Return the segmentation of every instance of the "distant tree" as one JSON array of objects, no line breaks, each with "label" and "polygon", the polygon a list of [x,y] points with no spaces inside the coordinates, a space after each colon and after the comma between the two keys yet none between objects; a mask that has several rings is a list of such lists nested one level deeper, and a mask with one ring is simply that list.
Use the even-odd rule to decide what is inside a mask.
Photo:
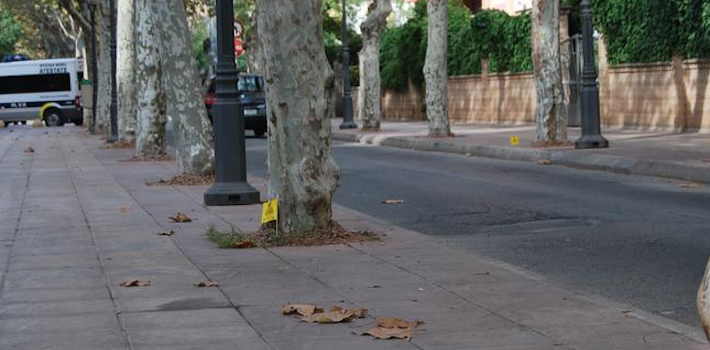
[{"label": "distant tree", "polygon": [[359,111],[363,124],[362,129],[376,131],[380,129],[381,117],[381,89],[380,66],[380,48],[382,33],[386,26],[386,19],[392,11],[392,7],[391,0],[373,0],[368,9],[368,14],[365,20],[361,25],[363,47],[359,54],[360,66],[360,92],[358,102],[360,106]]},{"label": "distant tree", "polygon": [[0,10],[0,57],[15,53],[16,46],[22,34],[22,29],[20,23],[15,20],[11,13],[4,10]]},{"label": "distant tree", "polygon": [[446,0],[428,0],[428,33],[426,61],[423,70],[426,83],[426,112],[429,124],[429,135],[435,137],[447,137],[451,135],[449,123],[448,108],[448,36],[449,14]]}]

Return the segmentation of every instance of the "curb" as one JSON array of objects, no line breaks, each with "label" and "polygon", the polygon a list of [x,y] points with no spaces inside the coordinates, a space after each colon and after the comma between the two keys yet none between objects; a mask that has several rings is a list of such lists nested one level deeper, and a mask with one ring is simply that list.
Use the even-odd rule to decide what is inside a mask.
[{"label": "curb", "polygon": [[[544,150],[522,149],[504,147],[458,144],[439,140],[423,139],[414,139],[394,136],[381,138],[376,145],[405,149],[457,154],[480,157],[518,161],[535,162],[542,160],[549,160],[553,164],[578,169],[610,172],[618,174],[659,177],[692,182],[710,183],[710,167],[695,166],[672,161],[644,160],[634,158],[591,153],[580,151],[576,153]],[[333,132],[332,136],[333,140],[356,143],[375,144],[372,140],[361,134]]]}]

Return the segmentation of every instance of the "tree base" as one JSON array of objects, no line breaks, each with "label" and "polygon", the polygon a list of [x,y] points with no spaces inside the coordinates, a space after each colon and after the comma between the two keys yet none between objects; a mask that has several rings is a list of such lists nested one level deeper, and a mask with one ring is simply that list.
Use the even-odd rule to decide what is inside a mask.
[{"label": "tree base", "polygon": [[230,183],[222,183],[218,182],[209,189],[204,195],[204,203],[208,206],[224,206],[257,204],[261,202],[260,193],[254,188],[246,182]]}]

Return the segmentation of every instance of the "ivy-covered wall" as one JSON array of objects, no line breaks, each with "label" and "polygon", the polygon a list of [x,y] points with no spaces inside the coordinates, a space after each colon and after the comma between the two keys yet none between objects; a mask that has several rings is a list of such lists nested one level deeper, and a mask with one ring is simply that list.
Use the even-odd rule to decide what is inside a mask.
[{"label": "ivy-covered wall", "polygon": [[[470,12],[460,0],[451,0],[449,4],[449,75],[453,76],[481,73],[481,59],[489,59],[489,72],[521,72],[532,71],[531,46],[531,24],[529,15],[510,16],[504,12],[495,10],[482,10],[472,17]],[[416,4],[414,17],[403,26],[387,29],[383,35],[381,47],[381,67],[382,87],[388,89],[406,89],[409,80],[420,86],[424,79],[422,71],[425,60],[427,41],[427,24],[426,1],[420,0]]]},{"label": "ivy-covered wall", "polygon": [[710,1],[706,0],[593,0],[595,27],[605,35],[609,64],[658,62],[671,60],[675,52],[687,59],[694,58],[710,58]]}]

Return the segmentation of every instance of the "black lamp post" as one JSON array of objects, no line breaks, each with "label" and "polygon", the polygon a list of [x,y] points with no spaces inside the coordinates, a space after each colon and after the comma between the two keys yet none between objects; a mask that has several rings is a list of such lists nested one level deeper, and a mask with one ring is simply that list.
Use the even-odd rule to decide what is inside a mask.
[{"label": "black lamp post", "polygon": [[92,111],[90,133],[96,133],[96,111],[97,105],[98,83],[97,53],[96,46],[97,46],[96,27],[96,18],[97,0],[89,0],[88,4],[90,12],[91,38],[91,66],[92,94]]},{"label": "black lamp post", "polygon": [[217,42],[218,60],[216,70],[216,99],[213,107],[216,179],[215,183],[204,195],[204,203],[210,206],[255,204],[260,202],[260,193],[247,182],[245,140],[245,129],[243,111],[239,98],[238,85],[238,71],[235,63],[234,42],[234,23],[233,0],[216,0],[217,34]]},{"label": "black lamp post", "polygon": [[581,9],[580,16],[582,24],[583,48],[583,62],[582,79],[580,95],[581,99],[582,135],[575,143],[575,148],[580,149],[609,148],[609,142],[601,135],[599,105],[599,92],[597,80],[597,73],[594,61],[594,52],[592,32],[592,5],[591,0],[582,0],[580,5]]},{"label": "black lamp post", "polygon": [[339,129],[354,129],[358,127],[353,119],[352,92],[350,78],[350,55],[348,43],[348,34],[346,12],[346,1],[342,0],[342,41],[343,49],[342,53],[343,79],[343,121]]},{"label": "black lamp post", "polygon": [[107,142],[112,143],[118,141],[118,129],[117,116],[118,112],[117,89],[117,81],[116,77],[117,73],[117,24],[115,0],[109,0],[110,26],[111,35],[110,42],[111,72],[111,95],[110,118],[110,133],[107,139]]}]

